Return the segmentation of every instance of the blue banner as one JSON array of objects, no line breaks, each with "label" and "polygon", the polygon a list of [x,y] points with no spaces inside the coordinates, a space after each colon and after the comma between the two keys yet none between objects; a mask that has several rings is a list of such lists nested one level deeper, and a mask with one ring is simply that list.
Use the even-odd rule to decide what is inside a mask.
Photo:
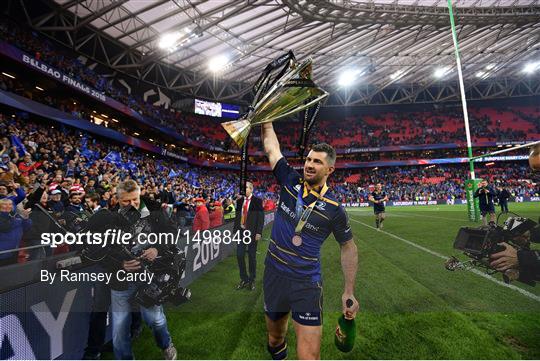
[{"label": "blue banner", "polygon": [[23,157],[27,152],[25,147],[20,138],[16,135],[12,135],[11,137],[11,141],[12,145],[16,147],[19,157]]}]

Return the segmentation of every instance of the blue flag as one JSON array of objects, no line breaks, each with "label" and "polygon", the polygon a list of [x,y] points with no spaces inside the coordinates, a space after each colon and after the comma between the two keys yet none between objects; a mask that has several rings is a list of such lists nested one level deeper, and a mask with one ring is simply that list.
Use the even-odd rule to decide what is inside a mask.
[{"label": "blue flag", "polygon": [[121,167],[122,159],[119,153],[114,151],[112,151],[110,152],[102,159],[110,163],[114,164]]},{"label": "blue flag", "polygon": [[168,175],[169,178],[177,177],[178,176],[178,172],[177,174],[173,169],[171,169]]},{"label": "blue flag", "polygon": [[12,135],[11,138],[11,142],[13,146],[15,146],[20,157],[23,157],[26,153],[26,149],[24,145],[19,137],[15,135]]},{"label": "blue flag", "polygon": [[127,168],[132,172],[134,173],[138,171],[138,169],[136,163],[135,163],[131,161],[130,160],[127,164]]},{"label": "blue flag", "polygon": [[95,159],[99,158],[99,151],[93,151],[89,149],[88,148],[88,140],[86,136],[87,135],[84,135],[81,140],[81,146],[80,155],[84,157],[91,161],[95,160]]}]

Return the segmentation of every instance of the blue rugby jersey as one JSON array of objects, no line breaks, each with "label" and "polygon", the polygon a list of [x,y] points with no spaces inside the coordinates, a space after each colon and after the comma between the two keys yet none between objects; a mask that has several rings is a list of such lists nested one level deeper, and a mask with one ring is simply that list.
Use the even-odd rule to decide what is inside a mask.
[{"label": "blue rugby jersey", "polygon": [[[378,193],[375,191],[374,190],[371,194],[372,197],[377,201],[383,200],[383,199],[387,197],[386,192],[382,191],[379,193]],[[385,209],[385,204],[383,203],[373,203],[374,209],[376,211],[384,211]]]},{"label": "blue rugby jersey", "polygon": [[[271,239],[266,258],[265,264],[271,266],[290,278],[309,279],[314,282],[321,280],[320,248],[331,232],[340,244],[352,239],[352,234],[347,214],[330,190],[318,201],[319,194],[313,190],[309,193],[305,186],[301,175],[288,164],[284,157],[277,162],[273,171],[281,187],[280,199],[271,233]],[[301,246],[295,246],[292,241],[297,223],[295,211],[298,195],[300,188],[305,210],[313,201],[318,200],[301,233],[302,241]]]}]

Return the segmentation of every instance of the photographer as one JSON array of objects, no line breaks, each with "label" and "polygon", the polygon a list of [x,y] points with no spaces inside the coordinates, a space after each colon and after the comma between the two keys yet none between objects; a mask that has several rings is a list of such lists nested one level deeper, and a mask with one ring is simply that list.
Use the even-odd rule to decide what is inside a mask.
[{"label": "photographer", "polygon": [[[525,283],[530,283],[533,281],[540,281],[540,251],[536,250],[523,249],[519,250],[504,242],[501,244],[507,248],[505,250],[494,254],[489,257],[492,259],[490,266],[499,271],[503,272],[509,269],[515,269],[519,270],[519,276],[518,280]],[[537,225],[530,233],[528,237],[531,242],[540,242],[540,225]]]},{"label": "photographer", "polygon": [[[131,299],[141,284],[136,282],[121,282],[113,277],[111,284],[112,326],[114,355],[118,359],[133,359],[130,331],[130,321],[132,308]],[[130,216],[128,221],[138,233],[163,232],[168,226],[161,212],[151,213],[141,198],[139,185],[133,180],[126,180],[117,186],[117,195],[120,214],[138,212],[136,221]],[[176,359],[177,353],[171,339],[162,305],[156,305],[148,308],[140,306],[140,310],[145,321],[151,328],[158,347],[163,350],[164,359]],[[110,270],[124,269],[129,272],[139,272],[142,268],[142,262],[153,262],[165,248],[160,245],[146,247],[142,244],[133,243],[131,250],[132,254],[137,249],[143,249],[140,257],[114,262],[108,260],[104,266]],[[138,238],[133,235],[132,242]]]},{"label": "photographer", "polygon": [[496,196],[496,192],[492,188],[488,186],[488,183],[485,179],[478,184],[479,187],[474,194],[474,198],[479,198],[479,204],[480,210],[482,217],[482,221],[484,225],[488,224],[486,215],[487,216],[489,213],[490,217],[489,223],[494,225],[495,221],[495,216],[494,197]]},{"label": "photographer", "polygon": [[[505,250],[494,254],[489,257],[492,259],[490,265],[499,271],[504,271],[510,269],[519,269],[519,281],[527,283],[540,280],[540,251],[524,249],[518,251],[513,247],[505,243],[501,243],[506,247]],[[532,147],[529,157],[529,164],[532,170],[537,172],[540,168],[540,144]],[[540,224],[522,236],[532,243],[540,243]]]}]

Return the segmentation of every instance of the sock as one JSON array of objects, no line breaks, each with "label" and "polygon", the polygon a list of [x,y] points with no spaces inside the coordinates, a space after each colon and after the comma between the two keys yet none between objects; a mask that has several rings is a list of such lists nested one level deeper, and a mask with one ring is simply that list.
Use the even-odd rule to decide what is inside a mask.
[{"label": "sock", "polygon": [[287,349],[288,345],[286,339],[281,345],[274,347],[267,345],[267,349],[269,353],[270,353],[273,360],[283,360],[287,358]]}]

